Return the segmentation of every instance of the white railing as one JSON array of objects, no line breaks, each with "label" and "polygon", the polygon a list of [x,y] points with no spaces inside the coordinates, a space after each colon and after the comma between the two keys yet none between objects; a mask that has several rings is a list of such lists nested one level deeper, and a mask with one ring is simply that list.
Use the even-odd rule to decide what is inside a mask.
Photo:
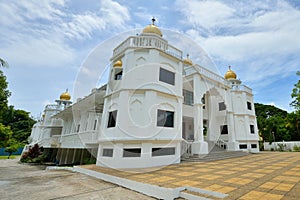
[{"label": "white railing", "polygon": [[57,110],[58,109],[57,104],[48,104],[50,105],[46,105],[45,110]]},{"label": "white railing", "polygon": [[221,83],[224,84],[225,80],[223,77],[203,67],[198,65],[196,65],[196,68],[198,72],[202,75],[203,75],[208,78]]},{"label": "white railing", "polygon": [[191,148],[192,143],[185,140],[182,140],[181,143],[181,156],[184,157],[188,157],[192,155],[192,149],[191,151],[192,146]]},{"label": "white railing", "polygon": [[182,51],[168,44],[167,41],[155,36],[132,36],[128,38],[114,49],[112,59],[117,56],[128,48],[134,47],[147,48],[155,48],[160,50],[168,54],[177,58],[182,59]]},{"label": "white railing", "polygon": [[227,144],[223,139],[219,138],[216,143],[216,145],[220,147],[221,148],[226,150],[227,148]]}]

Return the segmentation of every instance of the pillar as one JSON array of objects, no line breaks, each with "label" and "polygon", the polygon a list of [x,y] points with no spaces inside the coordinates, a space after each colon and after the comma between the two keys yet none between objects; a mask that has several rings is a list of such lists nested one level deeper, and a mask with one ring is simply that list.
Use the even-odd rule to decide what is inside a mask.
[{"label": "pillar", "polygon": [[233,113],[232,111],[228,111],[227,114],[227,118],[228,134],[228,138],[227,149],[230,151],[234,151],[239,150],[238,142],[236,140],[235,129],[234,124],[234,120]]},{"label": "pillar", "polygon": [[208,146],[207,142],[204,141],[203,130],[203,104],[201,101],[203,88],[201,88],[201,80],[200,76],[197,74],[193,76],[194,100],[194,136],[195,140],[192,144],[192,154],[207,154],[208,152]]}]

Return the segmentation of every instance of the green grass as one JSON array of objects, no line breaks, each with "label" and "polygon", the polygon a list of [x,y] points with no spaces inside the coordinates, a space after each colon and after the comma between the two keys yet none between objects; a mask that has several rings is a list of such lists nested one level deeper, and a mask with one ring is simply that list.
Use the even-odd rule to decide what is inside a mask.
[{"label": "green grass", "polygon": [[[12,155],[11,154],[10,159],[13,159],[19,157],[21,155]],[[0,159],[7,159],[9,157],[7,156],[0,156]]]}]

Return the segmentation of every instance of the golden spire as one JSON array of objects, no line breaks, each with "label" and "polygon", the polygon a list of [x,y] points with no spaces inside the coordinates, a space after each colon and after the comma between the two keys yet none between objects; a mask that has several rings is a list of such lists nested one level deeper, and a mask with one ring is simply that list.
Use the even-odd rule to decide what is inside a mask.
[{"label": "golden spire", "polygon": [[231,70],[231,66],[229,66],[229,68],[227,72],[225,74],[224,78],[228,80],[231,79],[236,79],[237,77],[236,73],[235,72]]},{"label": "golden spire", "polygon": [[71,99],[71,95],[69,93],[67,88],[66,91],[60,95],[60,100],[64,100],[69,101]]},{"label": "golden spire", "polygon": [[162,37],[163,36],[161,30],[155,25],[155,21],[156,21],[154,17],[152,19],[152,24],[148,25],[143,29],[142,33],[149,33],[156,34]]},{"label": "golden spire", "polygon": [[189,58],[189,54],[186,55],[187,58],[183,60],[183,63],[186,65],[193,65],[192,59],[191,61]]}]

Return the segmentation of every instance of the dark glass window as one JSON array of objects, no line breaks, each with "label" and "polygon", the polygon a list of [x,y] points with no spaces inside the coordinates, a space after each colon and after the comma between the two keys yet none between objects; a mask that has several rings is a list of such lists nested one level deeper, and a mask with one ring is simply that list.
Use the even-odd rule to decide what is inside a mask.
[{"label": "dark glass window", "polygon": [[253,134],[255,133],[254,126],[255,125],[250,125],[250,133]]},{"label": "dark glass window", "polygon": [[226,106],[224,102],[220,102],[219,105],[219,111],[221,111],[226,110]]},{"label": "dark glass window", "polygon": [[183,90],[184,102],[184,104],[189,105],[193,105],[194,102],[193,97],[193,92],[187,90]]},{"label": "dark glass window", "polygon": [[97,124],[97,119],[96,121],[95,119],[94,124],[93,130],[96,130]]},{"label": "dark glass window", "polygon": [[122,80],[122,71],[118,72],[116,72],[115,76],[115,80]]},{"label": "dark glass window", "polygon": [[77,132],[79,132],[80,128],[80,124],[78,124],[77,127]]},{"label": "dark glass window", "polygon": [[102,156],[105,157],[113,157],[113,149],[103,149]]},{"label": "dark glass window", "polygon": [[152,155],[153,157],[158,156],[173,155],[175,155],[175,147],[170,147],[166,148],[152,148]]},{"label": "dark glass window", "polygon": [[247,102],[247,106],[248,110],[252,110],[251,102]]},{"label": "dark glass window", "polygon": [[116,126],[117,110],[114,111],[110,112],[109,111],[109,116],[107,128],[114,127]]},{"label": "dark glass window", "polygon": [[239,147],[241,149],[247,149],[247,144],[240,144]]},{"label": "dark glass window", "polygon": [[227,134],[228,134],[228,126],[226,125],[221,125],[220,127],[220,131],[222,135]]},{"label": "dark glass window", "polygon": [[251,148],[257,148],[257,144],[251,144]]},{"label": "dark glass window", "polygon": [[175,73],[172,72],[162,68],[160,68],[159,77],[159,81],[160,81],[173,85],[175,85]]},{"label": "dark glass window", "polygon": [[141,155],[141,148],[125,148],[127,149],[123,149],[123,157],[140,157]]},{"label": "dark glass window", "polygon": [[174,127],[174,112],[171,111],[159,110],[157,112],[157,126],[166,127]]}]

